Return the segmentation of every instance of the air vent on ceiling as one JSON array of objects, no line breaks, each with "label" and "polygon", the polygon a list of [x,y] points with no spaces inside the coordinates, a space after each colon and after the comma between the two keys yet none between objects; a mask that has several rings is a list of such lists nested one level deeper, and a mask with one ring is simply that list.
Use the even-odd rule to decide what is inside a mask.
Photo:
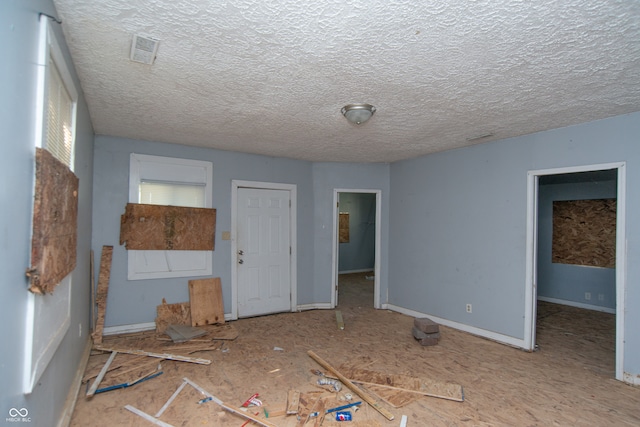
[{"label": "air vent on ceiling", "polygon": [[133,61],[151,65],[154,62],[158,48],[159,40],[134,34],[130,54],[130,59]]}]

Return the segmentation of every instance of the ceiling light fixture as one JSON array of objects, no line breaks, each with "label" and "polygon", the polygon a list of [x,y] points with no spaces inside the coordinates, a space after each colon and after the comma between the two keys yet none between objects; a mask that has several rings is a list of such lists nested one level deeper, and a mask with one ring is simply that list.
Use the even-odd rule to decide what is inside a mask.
[{"label": "ceiling light fixture", "polygon": [[361,104],[349,104],[343,107],[341,111],[347,120],[357,125],[364,123],[370,119],[376,110],[376,108],[369,104],[363,103]]}]

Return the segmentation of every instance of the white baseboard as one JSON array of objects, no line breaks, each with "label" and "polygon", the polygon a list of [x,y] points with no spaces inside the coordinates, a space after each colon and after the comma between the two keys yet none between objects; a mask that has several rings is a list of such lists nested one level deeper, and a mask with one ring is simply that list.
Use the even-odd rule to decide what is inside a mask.
[{"label": "white baseboard", "polygon": [[109,327],[105,327],[103,331],[103,335],[111,335],[131,333],[153,330],[156,328],[155,322],[148,322],[146,323],[133,324],[125,325],[121,325]]},{"label": "white baseboard", "polygon": [[68,427],[70,423],[75,407],[77,400],[79,391],[82,384],[82,380],[90,355],[93,343],[90,337],[86,341],[85,347],[69,390],[64,407],[56,427]]},{"label": "white baseboard", "polygon": [[524,340],[475,327],[441,318],[401,307],[390,304],[385,304],[383,307],[390,310],[414,317],[427,317],[439,324],[469,333],[477,336],[522,349],[526,348]]},{"label": "white baseboard", "polygon": [[616,310],[612,308],[594,305],[586,304],[578,302],[538,296],[537,300],[541,301],[553,303],[591,310],[613,314],[615,314]]},{"label": "white baseboard", "polygon": [[640,375],[627,373],[628,372],[624,372],[623,375],[623,381],[628,384],[635,386],[640,386]]},{"label": "white baseboard", "polygon": [[316,303],[314,304],[310,304],[298,305],[297,307],[297,311],[304,311],[318,309],[332,309],[335,307],[332,307],[330,303]]},{"label": "white baseboard", "polygon": [[369,272],[374,273],[374,268],[372,267],[373,268],[361,269],[351,270],[339,271],[338,274],[345,274],[360,273]]}]

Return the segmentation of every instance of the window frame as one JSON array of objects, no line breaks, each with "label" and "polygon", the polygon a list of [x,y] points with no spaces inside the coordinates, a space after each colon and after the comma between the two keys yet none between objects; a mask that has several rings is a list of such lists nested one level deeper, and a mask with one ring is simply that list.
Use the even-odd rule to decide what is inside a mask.
[{"label": "window frame", "polygon": [[[212,208],[213,166],[211,162],[198,160],[131,153],[130,157],[129,192],[129,203],[139,203],[139,185],[141,181],[147,181],[164,182],[172,184],[196,184],[205,186],[204,208]],[[171,278],[208,276],[212,275],[212,251],[149,251],[127,250],[128,266],[127,276],[128,280],[166,279]],[[144,271],[141,265],[147,252],[163,252],[168,267],[162,270]],[[169,260],[171,258],[189,253],[192,262],[201,261],[197,268],[186,268],[175,265],[176,261],[183,264],[187,261]],[[173,270],[170,264],[174,266]]]},{"label": "window frame", "polygon": [[[73,289],[72,274],[68,274],[60,283],[52,295],[35,295],[29,291],[27,301],[26,316],[25,361],[23,371],[23,393],[30,394],[51,361],[70,327],[71,309],[71,296]],[[37,67],[35,99],[34,147],[46,149],[47,145],[48,96],[49,86],[50,60],[54,62],[63,84],[72,100],[73,105],[72,118],[72,142],[69,169],[74,171],[76,126],[78,91],[70,71],[72,65],[68,63],[63,54],[56,35],[47,16],[40,15],[37,55]]]}]

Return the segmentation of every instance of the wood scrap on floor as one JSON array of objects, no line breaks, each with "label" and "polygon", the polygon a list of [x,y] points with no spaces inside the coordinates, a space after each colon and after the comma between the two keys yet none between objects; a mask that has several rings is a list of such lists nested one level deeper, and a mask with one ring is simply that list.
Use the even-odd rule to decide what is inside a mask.
[{"label": "wood scrap on floor", "polygon": [[112,363],[117,354],[117,351],[112,351],[111,355],[103,367],[86,394],[87,397],[92,397],[95,393],[100,383],[106,374],[110,364]]},{"label": "wood scrap on floor", "polygon": [[157,316],[155,320],[156,328],[156,332],[160,334],[164,333],[169,324],[186,325],[191,325],[191,310],[189,302],[176,303],[172,304],[167,304],[165,299],[163,297],[162,304],[158,305],[156,309],[157,313]]},{"label": "wood scrap on floor", "polygon": [[465,401],[462,386],[458,384],[440,382],[424,378],[418,378],[405,375],[390,375],[375,371],[344,366],[340,366],[339,371],[353,382],[385,388],[401,392],[407,392],[432,397],[461,402]]},{"label": "wood scrap on floor", "polygon": [[312,351],[310,350],[306,353],[323,367],[332,373],[347,387],[359,396],[372,407],[390,421],[394,419],[394,415],[383,407],[382,406],[379,401],[369,394],[358,387],[346,377]]},{"label": "wood scrap on floor", "polygon": [[343,318],[342,313],[341,311],[337,310],[335,312],[337,325],[338,329],[343,330],[344,330],[345,327]]},{"label": "wood scrap on floor", "polygon": [[101,346],[94,346],[97,350],[107,351],[130,354],[141,355],[163,359],[193,363],[198,364],[202,364],[207,365],[211,363],[211,360],[207,359],[195,358],[181,355],[165,353],[158,353],[142,350],[133,349],[127,348],[116,348]]}]

